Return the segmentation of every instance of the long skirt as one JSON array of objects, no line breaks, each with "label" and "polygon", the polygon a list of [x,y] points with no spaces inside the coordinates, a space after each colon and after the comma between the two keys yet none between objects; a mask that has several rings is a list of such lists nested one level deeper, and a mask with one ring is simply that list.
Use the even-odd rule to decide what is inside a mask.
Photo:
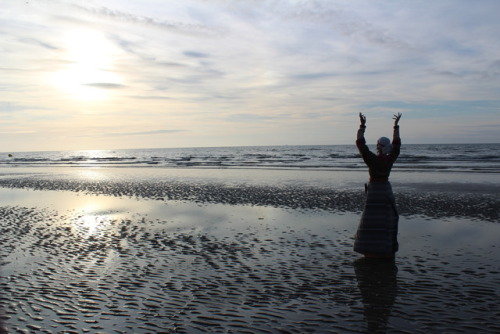
[{"label": "long skirt", "polygon": [[393,256],[399,247],[397,242],[398,222],[399,218],[391,185],[389,182],[369,182],[366,193],[367,197],[365,206],[355,238],[354,250],[359,253],[378,256]]}]

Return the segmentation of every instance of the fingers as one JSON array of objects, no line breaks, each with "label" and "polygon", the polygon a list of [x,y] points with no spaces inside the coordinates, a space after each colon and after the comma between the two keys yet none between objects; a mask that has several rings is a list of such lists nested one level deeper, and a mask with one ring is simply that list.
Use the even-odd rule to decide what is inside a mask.
[{"label": "fingers", "polygon": [[399,113],[398,114],[393,116],[394,122],[394,126],[398,126],[399,121],[402,115],[403,114]]},{"label": "fingers", "polygon": [[361,124],[364,125],[366,122],[366,117],[361,113],[359,113],[359,116]]},{"label": "fingers", "polygon": [[401,113],[397,113],[399,114],[393,116],[393,118],[396,122],[399,121],[400,117],[401,119],[402,114]]}]

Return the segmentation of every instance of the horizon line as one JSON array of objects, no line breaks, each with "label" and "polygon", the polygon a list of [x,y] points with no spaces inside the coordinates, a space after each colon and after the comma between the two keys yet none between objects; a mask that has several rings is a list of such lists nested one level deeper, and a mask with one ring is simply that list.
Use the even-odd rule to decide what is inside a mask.
[{"label": "horizon line", "polygon": [[[116,151],[125,150],[146,150],[169,149],[196,149],[233,148],[265,147],[292,147],[325,146],[356,146],[354,142],[351,144],[288,144],[266,145],[238,145],[216,146],[190,146],[168,147],[153,147],[131,148],[116,148],[94,149],[67,149],[55,150],[51,149],[45,150],[31,150],[9,151],[0,151],[3,154],[35,152],[60,152],[83,151],[111,151],[118,150]],[[488,143],[460,143],[403,143],[401,147],[408,145],[481,145],[500,145],[500,143],[496,143],[492,142]]]}]

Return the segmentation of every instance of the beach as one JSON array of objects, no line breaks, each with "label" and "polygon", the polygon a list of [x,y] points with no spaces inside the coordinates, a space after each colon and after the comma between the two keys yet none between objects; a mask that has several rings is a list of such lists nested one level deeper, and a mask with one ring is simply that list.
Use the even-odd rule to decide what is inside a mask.
[{"label": "beach", "polygon": [[0,173],[1,258],[3,326],[11,333],[419,333],[491,333],[500,331],[500,276],[498,247],[500,195],[500,181],[497,173],[394,173],[391,179],[400,215],[399,236],[400,249],[394,261],[367,261],[352,250],[354,236],[363,207],[366,171],[326,171],[262,169],[62,168],[1,168]]}]

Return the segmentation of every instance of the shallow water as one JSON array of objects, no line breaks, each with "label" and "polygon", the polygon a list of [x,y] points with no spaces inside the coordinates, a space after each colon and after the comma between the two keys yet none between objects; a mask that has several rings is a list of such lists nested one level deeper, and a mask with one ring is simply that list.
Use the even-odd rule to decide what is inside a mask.
[{"label": "shallow water", "polygon": [[[365,173],[349,172],[254,170],[141,169],[137,168],[67,168],[23,169],[13,168],[0,170],[0,187],[46,190],[62,190],[83,193],[113,195],[117,197],[133,197],[165,201],[163,200],[191,201],[199,203],[215,203],[283,207],[297,209],[319,209],[337,212],[361,212],[365,200],[364,193]],[[398,173],[392,182],[399,211],[402,215],[423,215],[437,219],[445,219],[451,217],[459,217],[483,221],[498,222],[500,218],[500,178],[496,175],[467,173]]]},{"label": "shallow water", "polygon": [[[246,169],[182,168],[152,168],[88,167],[16,167],[14,168],[0,168],[0,179],[42,177],[54,176],[60,179],[73,179],[83,181],[120,181],[127,182],[135,180],[140,182],[153,180],[157,182],[170,181],[200,183],[220,183],[236,185],[270,185],[303,186],[342,189],[348,187],[358,187],[368,180],[368,174],[366,166],[363,170],[341,170],[275,169]],[[494,173],[439,171],[406,171],[400,170],[392,173],[391,178],[393,185],[405,187],[423,184],[432,186],[434,184],[459,184],[466,187],[467,184],[500,186],[500,173]]]},{"label": "shallow water", "polygon": [[292,332],[351,332],[426,333],[461,332],[490,333],[499,331],[500,279],[498,243],[495,238],[500,233],[500,224],[456,218],[438,219],[414,215],[401,217],[399,232],[400,250],[395,262],[365,262],[352,251],[352,237],[356,229],[359,213],[279,208],[269,206],[224,204],[128,198],[59,191],[40,191],[0,188],[1,213],[2,305],[5,311],[5,323],[13,331],[39,331],[145,333],[151,332],[180,333],[215,332],[281,333]]}]

